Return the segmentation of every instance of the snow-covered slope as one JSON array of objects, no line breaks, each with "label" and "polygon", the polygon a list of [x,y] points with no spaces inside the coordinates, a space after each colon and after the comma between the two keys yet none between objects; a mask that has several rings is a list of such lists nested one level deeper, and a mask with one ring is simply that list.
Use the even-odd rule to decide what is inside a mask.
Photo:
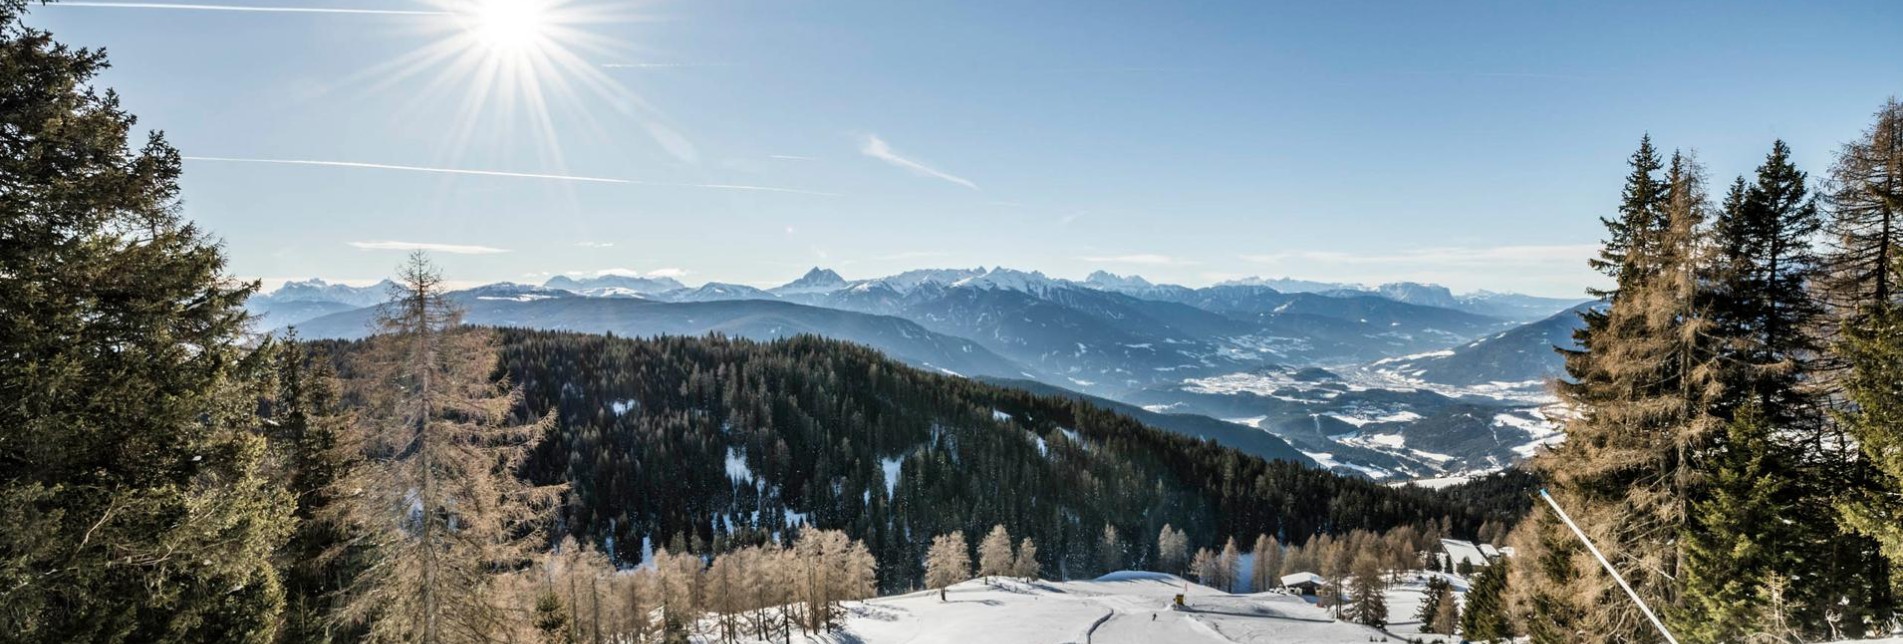
[{"label": "snow-covered slope", "polygon": [[[969,643],[1002,644],[1090,643],[1096,644],[1151,643],[1358,643],[1419,637],[1432,642],[1436,636],[1422,635],[1413,616],[1420,597],[1419,581],[1399,585],[1388,592],[1391,624],[1386,631],[1335,620],[1308,598],[1279,593],[1229,594],[1162,573],[1120,572],[1087,581],[1021,583],[1002,579],[989,586],[977,579],[952,586],[942,602],[936,590],[883,598],[850,605],[844,631],[827,640],[883,644]],[[1172,597],[1186,590],[1185,610],[1171,610]]]}]

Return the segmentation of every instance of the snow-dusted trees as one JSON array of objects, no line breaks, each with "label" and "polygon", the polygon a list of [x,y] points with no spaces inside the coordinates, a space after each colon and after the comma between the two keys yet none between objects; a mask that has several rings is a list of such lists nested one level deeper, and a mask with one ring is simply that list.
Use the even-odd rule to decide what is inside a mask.
[{"label": "snow-dusted trees", "polygon": [[925,565],[926,586],[942,590],[950,585],[970,579],[972,575],[968,546],[962,531],[955,531],[950,534],[935,536],[928,550]]},{"label": "snow-dusted trees", "polygon": [[1123,569],[1125,565],[1124,543],[1119,533],[1115,527],[1109,524],[1105,524],[1098,546],[1098,566],[1101,572],[1105,574]]},{"label": "snow-dusted trees", "polygon": [[547,430],[546,423],[507,424],[521,393],[489,379],[498,359],[491,332],[460,328],[460,312],[443,297],[443,279],[422,254],[412,255],[377,319],[381,334],[371,339],[352,383],[363,402],[362,462],[338,481],[337,520],[351,532],[350,555],[367,561],[347,592],[340,616],[367,626],[371,638],[427,642],[481,638],[504,627],[504,593],[495,592],[495,572],[531,559],[541,539],[534,522],[560,491],[559,487],[532,487],[515,475],[524,458]]},{"label": "snow-dusted trees", "polygon": [[1037,546],[1030,537],[1025,537],[1021,542],[1015,555],[1012,571],[1013,575],[1028,583],[1037,579],[1041,571],[1041,566],[1037,559]]},{"label": "snow-dusted trees", "polygon": [[1217,587],[1227,592],[1234,592],[1240,576],[1240,553],[1234,538],[1230,537],[1227,541],[1223,549],[1217,557],[1216,563]]},{"label": "snow-dusted trees", "polygon": [[991,576],[1005,576],[1010,574],[1014,563],[1011,538],[1008,531],[1002,524],[997,524],[987,535],[979,546],[979,574],[986,578],[986,583],[990,583]]},{"label": "snow-dusted trees", "polygon": [[1282,548],[1277,540],[1265,534],[1259,534],[1255,541],[1252,549],[1251,588],[1252,592],[1262,592],[1277,585],[1279,572],[1282,562]]},{"label": "snow-dusted trees", "polygon": [[1184,572],[1184,566],[1188,561],[1188,538],[1183,532],[1165,524],[1159,534],[1157,545],[1158,556],[1157,561],[1157,566],[1160,571],[1173,574]]}]

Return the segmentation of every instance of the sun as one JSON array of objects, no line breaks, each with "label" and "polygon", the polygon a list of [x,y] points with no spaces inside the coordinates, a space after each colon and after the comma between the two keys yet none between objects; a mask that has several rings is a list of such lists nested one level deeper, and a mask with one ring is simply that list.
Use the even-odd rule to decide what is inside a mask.
[{"label": "sun", "polygon": [[551,5],[544,0],[475,0],[469,7],[467,27],[469,35],[477,45],[497,54],[512,56],[531,54],[548,44],[550,35],[557,26],[551,19]]}]

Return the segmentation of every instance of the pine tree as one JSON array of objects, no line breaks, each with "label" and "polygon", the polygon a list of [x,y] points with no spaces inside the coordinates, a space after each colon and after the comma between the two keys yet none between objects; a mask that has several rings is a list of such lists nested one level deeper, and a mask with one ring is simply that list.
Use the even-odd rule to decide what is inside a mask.
[{"label": "pine tree", "polygon": [[575,641],[572,634],[572,624],[567,608],[563,603],[559,595],[551,590],[546,590],[537,596],[533,619],[535,628],[542,635],[542,641],[551,644],[568,644]]},{"label": "pine tree", "polygon": [[1278,585],[1278,575],[1282,561],[1282,549],[1279,542],[1265,534],[1259,534],[1252,549],[1251,588],[1253,592],[1263,592]]},{"label": "pine tree", "polygon": [[955,531],[947,535],[934,536],[926,558],[925,582],[928,587],[942,590],[951,585],[970,579],[972,575],[968,547],[962,531]]},{"label": "pine tree", "polygon": [[266,439],[258,433],[257,402],[270,396],[270,351],[247,346],[243,302],[257,287],[230,279],[218,243],[180,217],[180,155],[159,132],[133,143],[135,121],[111,91],[93,87],[94,76],[108,65],[104,51],[70,48],[21,23],[29,3],[7,0],[0,5],[0,147],[0,357],[0,553],[0,638],[28,641],[269,641],[285,598],[269,556],[290,535],[292,500],[266,473]]},{"label": "pine tree", "polygon": [[987,535],[979,547],[979,574],[986,577],[987,584],[992,576],[1005,576],[1011,574],[1012,566],[1014,562],[1010,535],[1002,524],[997,524]]},{"label": "pine tree", "polygon": [[[1466,604],[1460,615],[1460,632],[1465,639],[1482,642],[1491,642],[1511,639],[1515,635],[1506,610],[1505,588],[1509,573],[1507,559],[1501,559],[1478,575],[1466,596]],[[1637,641],[1652,641],[1648,637]]]},{"label": "pine tree", "polygon": [[1381,568],[1379,558],[1369,552],[1362,552],[1354,559],[1351,578],[1352,588],[1344,615],[1349,621],[1377,628],[1384,628],[1387,623],[1387,606],[1385,601],[1386,581]]},{"label": "pine tree", "polygon": [[547,429],[547,423],[506,424],[521,394],[489,379],[497,360],[491,332],[458,328],[461,314],[442,297],[440,276],[420,253],[412,255],[390,300],[378,315],[383,334],[372,338],[356,386],[366,403],[365,461],[340,480],[339,520],[350,527],[371,561],[352,583],[342,617],[369,626],[373,637],[439,642],[492,632],[502,623],[503,598],[494,590],[493,573],[531,559],[539,539],[534,519],[558,497],[558,486],[532,487],[514,474],[526,455]]}]

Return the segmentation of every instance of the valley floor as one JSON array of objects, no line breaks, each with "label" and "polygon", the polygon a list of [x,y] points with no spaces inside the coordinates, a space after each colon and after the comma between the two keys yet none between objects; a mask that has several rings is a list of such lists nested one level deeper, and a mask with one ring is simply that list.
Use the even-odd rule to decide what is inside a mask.
[{"label": "valley floor", "polygon": [[951,587],[942,602],[936,590],[886,597],[849,605],[850,615],[842,631],[808,641],[862,644],[931,644],[935,643],[1038,644],[1058,643],[1129,644],[1165,642],[1202,643],[1363,643],[1374,641],[1440,640],[1419,633],[1419,622],[1413,619],[1423,581],[1415,577],[1395,586],[1387,595],[1393,622],[1387,631],[1336,621],[1308,598],[1276,593],[1232,594],[1188,582],[1185,610],[1170,610],[1174,594],[1185,592],[1185,580],[1161,573],[1123,572],[1088,581],[1022,583],[1014,580],[968,581]]}]

